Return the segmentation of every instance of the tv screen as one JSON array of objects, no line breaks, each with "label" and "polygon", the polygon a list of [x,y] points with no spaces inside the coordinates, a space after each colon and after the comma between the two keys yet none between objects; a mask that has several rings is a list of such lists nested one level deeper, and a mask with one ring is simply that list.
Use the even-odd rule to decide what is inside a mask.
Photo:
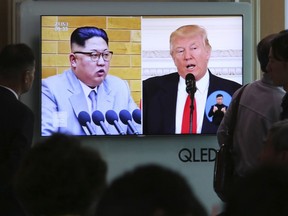
[{"label": "tv screen", "polygon": [[[61,132],[79,136],[92,135],[132,135],[203,134],[215,134],[219,124],[214,122],[213,116],[210,112],[216,105],[220,98],[224,110],[217,110],[224,114],[230,103],[232,95],[243,83],[243,14],[235,15],[173,15],[167,16],[161,15],[138,15],[132,16],[120,15],[41,15],[41,136],[48,136],[55,132]],[[189,54],[182,56],[185,60],[188,73],[194,74],[193,83],[196,92],[190,94],[187,90],[187,79],[181,78],[175,57],[183,55],[179,52],[187,53],[181,46],[173,50],[170,45],[170,34],[180,27],[189,25],[196,25],[206,30],[211,50],[208,63],[208,70],[201,82],[193,71],[198,67],[197,58]],[[71,48],[69,40],[74,29],[93,26],[104,30],[107,34],[110,43],[100,51],[78,45]],[[88,90],[95,87],[87,85],[79,73],[85,66],[83,61],[90,61],[90,66],[95,63],[95,68],[99,68],[98,64],[109,64],[105,81],[95,89],[97,93],[97,105],[94,110],[89,107],[94,103],[89,101]],[[182,131],[182,124],[184,105],[187,95],[198,103],[192,109],[197,111],[196,131]],[[184,88],[181,94],[176,93],[180,86]],[[97,60],[93,62],[92,55],[98,55]],[[190,50],[199,48],[187,45]],[[193,119],[190,104],[190,119]]]}]

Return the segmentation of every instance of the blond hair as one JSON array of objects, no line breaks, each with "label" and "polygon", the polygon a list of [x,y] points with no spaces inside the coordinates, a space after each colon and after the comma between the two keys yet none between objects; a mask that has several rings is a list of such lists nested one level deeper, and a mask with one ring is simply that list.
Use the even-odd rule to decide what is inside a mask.
[{"label": "blond hair", "polygon": [[180,37],[185,37],[185,38],[197,35],[200,35],[203,39],[204,46],[208,48],[209,49],[211,49],[211,45],[210,44],[207,36],[207,32],[204,27],[202,27],[198,25],[185,25],[180,27],[170,34],[170,53],[172,53],[174,39]]}]

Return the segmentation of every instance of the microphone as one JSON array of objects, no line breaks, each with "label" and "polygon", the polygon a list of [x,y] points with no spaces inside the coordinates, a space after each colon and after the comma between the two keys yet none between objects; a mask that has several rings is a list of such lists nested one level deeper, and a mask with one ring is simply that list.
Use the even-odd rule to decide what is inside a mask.
[{"label": "microphone", "polygon": [[82,126],[86,127],[88,130],[91,136],[92,135],[96,135],[96,131],[95,133],[94,129],[91,124],[91,120],[90,116],[87,112],[83,111],[81,111],[78,115],[78,120],[81,125]]},{"label": "microphone", "polygon": [[108,110],[105,115],[106,119],[109,124],[114,125],[114,126],[120,135],[125,135],[125,133],[118,122],[118,116],[115,111],[111,110]]},{"label": "microphone", "polygon": [[104,115],[99,111],[97,110],[93,112],[92,115],[92,119],[94,123],[98,126],[100,126],[105,135],[111,135],[111,134],[108,129],[104,123],[105,119],[104,120]]},{"label": "microphone", "polygon": [[186,87],[186,91],[189,95],[191,100],[190,111],[189,128],[189,133],[192,133],[193,115],[194,105],[194,95],[196,91],[196,84],[195,77],[192,73],[188,73],[185,78]]},{"label": "microphone", "polygon": [[140,109],[135,109],[132,113],[132,115],[133,119],[136,123],[141,124],[141,113]]},{"label": "microphone", "polygon": [[133,134],[139,134],[139,133],[135,127],[132,122],[132,118],[130,113],[128,112],[130,111],[125,110],[121,110],[119,114],[120,118],[120,119],[124,124],[128,125],[129,129],[131,130]]},{"label": "microphone", "polygon": [[196,86],[195,77],[192,73],[188,73],[185,78],[186,87],[186,91],[190,96],[196,92]]}]

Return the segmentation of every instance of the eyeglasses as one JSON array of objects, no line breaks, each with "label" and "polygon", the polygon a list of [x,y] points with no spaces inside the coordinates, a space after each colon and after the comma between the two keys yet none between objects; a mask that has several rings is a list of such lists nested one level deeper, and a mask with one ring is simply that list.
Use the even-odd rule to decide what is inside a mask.
[{"label": "eyeglasses", "polygon": [[106,51],[101,53],[99,52],[85,52],[77,51],[72,53],[76,54],[80,54],[89,55],[92,61],[96,62],[97,61],[101,58],[99,57],[102,56],[103,60],[106,61],[110,61],[112,57],[113,53],[112,51]]}]

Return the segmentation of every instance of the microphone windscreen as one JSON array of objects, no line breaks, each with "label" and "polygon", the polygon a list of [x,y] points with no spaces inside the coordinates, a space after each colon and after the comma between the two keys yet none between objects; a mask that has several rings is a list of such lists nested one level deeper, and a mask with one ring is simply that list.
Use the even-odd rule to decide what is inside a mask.
[{"label": "microphone windscreen", "polygon": [[95,124],[99,126],[100,126],[100,122],[103,121],[104,123],[104,116],[101,111],[97,110],[93,112],[92,115],[92,119]]},{"label": "microphone windscreen", "polygon": [[121,110],[119,114],[120,119],[124,124],[128,124],[128,121],[131,120],[132,120],[131,114],[130,114],[128,110]]},{"label": "microphone windscreen", "polygon": [[195,77],[192,73],[188,73],[185,78],[186,86],[188,82],[189,83],[193,81],[194,79],[195,81]]},{"label": "microphone windscreen", "polygon": [[88,113],[84,111],[82,111],[78,114],[78,118],[79,122],[82,126],[86,126],[87,121],[88,122],[91,122],[91,119]]},{"label": "microphone windscreen", "polygon": [[139,124],[141,124],[141,113],[140,109],[136,109],[132,112],[132,116],[135,122]]},{"label": "microphone windscreen", "polygon": [[106,119],[109,124],[113,125],[113,124],[115,120],[118,121],[118,117],[117,113],[113,110],[108,110],[105,115]]}]

